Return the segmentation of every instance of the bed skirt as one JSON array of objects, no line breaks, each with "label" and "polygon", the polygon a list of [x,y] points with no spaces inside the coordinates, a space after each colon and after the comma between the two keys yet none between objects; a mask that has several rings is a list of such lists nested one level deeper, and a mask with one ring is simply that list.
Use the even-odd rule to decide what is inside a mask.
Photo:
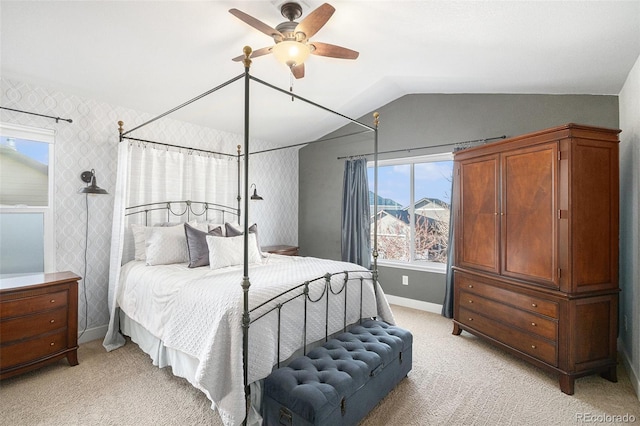
[{"label": "bed skirt", "polygon": [[[150,333],[138,323],[130,318],[121,310],[119,310],[121,332],[126,336],[130,337],[131,341],[137,344],[144,352],[150,356],[153,365],[160,368],[171,367],[173,375],[184,378],[193,386],[204,393],[212,403],[211,408],[215,410],[216,406],[206,389],[204,389],[196,384],[195,376],[198,363],[197,359],[181,351],[165,346],[162,341]],[[251,384],[251,408],[247,423],[249,425],[262,425],[262,419],[260,415],[260,406],[262,398],[262,380]]]}]

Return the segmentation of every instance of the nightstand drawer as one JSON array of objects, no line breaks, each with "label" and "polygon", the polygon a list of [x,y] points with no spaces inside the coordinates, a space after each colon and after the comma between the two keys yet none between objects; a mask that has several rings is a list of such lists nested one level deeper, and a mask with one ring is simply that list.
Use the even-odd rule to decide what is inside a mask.
[{"label": "nightstand drawer", "polygon": [[0,334],[2,343],[6,344],[18,340],[24,340],[39,335],[44,334],[62,328],[66,327],[67,321],[67,309],[64,307],[52,311],[48,311],[27,316],[13,318],[11,319],[0,321]]},{"label": "nightstand drawer", "polygon": [[34,361],[47,356],[63,351],[67,349],[67,328],[58,332],[42,336],[26,341],[22,341],[19,343],[9,344],[0,346],[0,368],[4,369],[27,362]]},{"label": "nightstand drawer", "polygon": [[28,315],[28,314],[50,310],[66,306],[68,299],[68,291],[60,291],[36,296],[4,301],[0,305],[0,314],[2,319],[11,318],[11,317]]},{"label": "nightstand drawer", "polygon": [[299,247],[295,246],[283,245],[276,245],[272,246],[267,246],[261,247],[261,250],[268,253],[275,254],[291,256],[297,256],[299,251]]}]

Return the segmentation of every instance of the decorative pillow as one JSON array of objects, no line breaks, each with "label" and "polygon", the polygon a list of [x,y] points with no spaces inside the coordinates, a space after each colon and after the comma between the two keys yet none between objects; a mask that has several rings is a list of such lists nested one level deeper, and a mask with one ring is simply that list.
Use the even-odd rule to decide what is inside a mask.
[{"label": "decorative pillow", "polygon": [[151,227],[146,229],[146,265],[158,265],[189,262],[184,226],[172,226],[170,227]]},{"label": "decorative pillow", "polygon": [[[132,224],[130,225],[134,240],[134,260],[146,260],[146,238],[149,231],[152,227],[138,224]],[[182,225],[182,222],[164,222],[154,224],[154,227],[172,227]],[[200,230],[206,230],[206,223],[197,223],[195,220],[188,223]]]},{"label": "decorative pillow", "polygon": [[134,260],[146,260],[145,251],[146,250],[145,243],[145,234],[147,227],[143,225],[135,224],[130,225],[134,240]]},{"label": "decorative pillow", "polygon": [[[207,235],[206,239],[209,251],[209,261],[211,270],[236,265],[242,265],[244,260],[244,253],[243,249],[244,243],[244,236],[240,236],[221,238]],[[248,258],[249,264],[258,264],[262,262],[260,253],[257,249],[257,245],[255,239],[255,234],[249,234],[248,239]]]},{"label": "decorative pillow", "polygon": [[206,239],[207,234],[208,235],[219,237],[223,237],[222,232],[222,227],[220,226],[213,228],[207,233],[196,228],[188,224],[184,224],[187,245],[189,260],[188,268],[192,268],[209,265],[209,251]]},{"label": "decorative pillow", "polygon": [[[225,227],[226,232],[225,233],[227,237],[231,237],[236,236],[243,235],[243,230],[240,229],[240,227],[233,224],[226,222]],[[267,257],[261,250],[259,243],[257,225],[256,223],[255,223],[248,228],[250,234],[255,234],[256,240],[256,244],[258,251],[262,257]]]},{"label": "decorative pillow", "polygon": [[215,229],[217,228],[221,228],[220,229],[222,236],[225,236],[225,225],[223,224],[209,222],[208,224],[207,222],[208,228],[207,226],[207,231],[210,232]]}]

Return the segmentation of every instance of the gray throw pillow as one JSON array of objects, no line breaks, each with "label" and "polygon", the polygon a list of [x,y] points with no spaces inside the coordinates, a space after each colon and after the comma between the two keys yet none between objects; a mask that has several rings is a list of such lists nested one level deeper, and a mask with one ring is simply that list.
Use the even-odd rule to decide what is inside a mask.
[{"label": "gray throw pillow", "polygon": [[194,268],[209,265],[209,251],[206,239],[207,234],[208,235],[219,237],[223,237],[222,229],[221,225],[209,231],[208,233],[200,230],[186,223],[184,224],[189,258],[188,268]]}]

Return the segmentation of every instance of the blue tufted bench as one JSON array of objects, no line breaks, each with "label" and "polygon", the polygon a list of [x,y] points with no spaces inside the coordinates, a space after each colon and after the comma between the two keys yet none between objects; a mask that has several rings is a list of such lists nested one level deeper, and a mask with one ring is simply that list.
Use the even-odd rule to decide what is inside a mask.
[{"label": "blue tufted bench", "polygon": [[407,375],[412,366],[412,334],[406,330],[377,320],[367,320],[312,350],[307,355],[296,358],[285,367],[275,370],[265,379],[262,412],[265,425],[355,425]]}]

